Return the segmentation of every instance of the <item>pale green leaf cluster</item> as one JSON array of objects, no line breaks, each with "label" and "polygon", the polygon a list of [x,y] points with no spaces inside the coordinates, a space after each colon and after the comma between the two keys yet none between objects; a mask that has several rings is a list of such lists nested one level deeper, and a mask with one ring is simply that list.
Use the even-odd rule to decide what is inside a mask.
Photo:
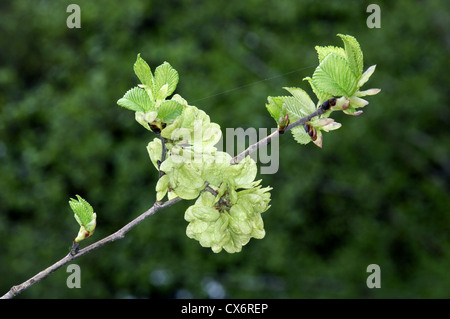
[{"label": "pale green leaf cluster", "polygon": [[284,104],[285,104],[291,121],[295,121],[314,112],[316,109],[314,102],[310,98],[308,94],[303,90],[299,88],[283,88],[293,95],[285,98],[284,99]]},{"label": "pale green leaf cluster", "polygon": [[[167,144],[169,148],[166,160],[160,164],[160,168],[165,174],[158,180],[156,188],[157,194],[157,200],[161,200],[167,195],[169,199],[179,197],[188,200],[198,198],[195,204],[186,211],[185,218],[189,223],[186,232],[188,237],[198,240],[202,246],[211,248],[215,253],[225,249],[228,253],[239,252],[246,243],[252,238],[262,238],[265,234],[260,214],[269,208],[270,195],[269,188],[261,188],[260,181],[254,182],[257,171],[256,164],[249,156],[238,164],[231,164],[232,157],[227,153],[219,151],[213,146],[221,135],[211,138],[209,134],[199,134],[197,143],[196,137],[187,133],[187,138],[179,141],[167,138]],[[160,140],[155,138],[147,147],[151,160],[156,168],[162,156],[162,145]],[[207,128],[216,129],[215,123],[210,123],[203,111],[197,110],[195,118]],[[187,121],[184,128],[189,133],[196,133],[193,126]],[[172,126],[177,127],[175,122],[161,132],[162,137],[166,134],[165,130],[176,132]],[[206,187],[216,192],[216,197],[204,190]],[[180,116],[185,120],[190,117]]]},{"label": "pale green leaf cluster", "polygon": [[[188,237],[198,240],[201,246],[210,248],[215,252],[226,251],[230,253],[239,252],[251,238],[261,238],[265,237],[264,224],[260,215],[270,207],[270,187],[261,188],[260,180],[255,181],[257,170],[256,163],[248,156],[238,164],[234,164],[230,155],[217,150],[215,146],[222,136],[220,126],[212,122],[205,112],[190,104],[178,94],[172,96],[178,83],[178,72],[166,62],[159,66],[153,74],[148,64],[138,55],[133,69],[142,84],[130,90],[118,101],[119,105],[134,111],[136,120],[146,128],[157,133],[159,137],[148,143],[147,148],[152,163],[159,172],[160,177],[156,186],[157,201],[162,201],[166,196],[169,200],[177,197],[188,200],[196,200],[194,204],[187,209],[184,217],[188,224],[186,231]],[[365,106],[368,102],[360,97],[379,93],[379,89],[359,90],[368,80],[375,70],[373,65],[363,74],[363,55],[359,44],[353,36],[338,34],[344,44],[344,48],[332,46],[316,47],[319,60],[319,64],[311,78],[306,78],[318,100],[314,102],[304,90],[294,87],[284,87],[290,96],[268,97],[266,108],[277,124],[281,134],[290,123],[305,117],[321,108],[325,113],[308,121],[303,127],[299,126],[292,129],[293,138],[302,145],[313,141],[317,146],[322,147],[323,133],[338,129],[342,126],[329,117],[332,112],[342,110],[345,114],[357,115],[361,113],[358,109]]]},{"label": "pale green leaf cluster", "polygon": [[287,122],[288,118],[287,110],[286,106],[284,102],[285,97],[271,97],[269,96],[267,100],[266,107],[269,113],[276,122],[278,126],[282,128],[288,124]]},{"label": "pale green leaf cluster", "polygon": [[[191,238],[198,240],[202,246],[211,248],[216,253],[223,249],[230,253],[240,251],[245,244],[252,238],[262,238],[265,234],[262,220],[259,214],[268,209],[270,198],[269,188],[262,189],[258,182],[254,181],[257,172],[256,163],[249,157],[235,165],[231,164],[232,157],[227,153],[219,151],[214,147],[221,135],[220,127],[209,121],[209,117],[202,111],[188,105],[185,109],[187,114],[181,116],[161,132],[161,136],[172,136],[166,139],[168,148],[167,157],[161,164],[159,169],[165,173],[158,181],[156,186],[157,200],[161,200],[167,195],[169,199],[177,197],[189,200],[198,198],[195,204],[189,208],[185,215],[185,219],[189,222],[186,233]],[[155,138],[147,147],[152,162],[157,168],[162,156],[162,145],[160,140]],[[185,137],[181,139],[175,138],[179,129],[184,131]],[[217,192],[216,197],[206,191],[206,187]],[[202,126],[207,129],[199,130]],[[211,201],[204,201],[209,197]]]},{"label": "pale green leaf cluster", "polygon": [[203,247],[209,247],[216,253],[223,249],[229,253],[239,252],[242,248],[252,238],[262,239],[265,235],[264,224],[261,216],[270,206],[270,187],[263,188],[259,185],[261,181],[254,181],[256,174],[256,163],[247,156],[246,160],[236,165],[223,166],[221,172],[226,178],[219,184],[215,185],[209,184],[210,188],[216,191],[217,195],[215,196],[208,192],[204,191],[192,206],[188,208],[185,214],[185,220],[189,222],[186,232],[188,237],[198,240]]},{"label": "pale green leaf cluster", "polygon": [[305,78],[309,83],[313,91],[319,100],[318,105],[333,97],[345,97],[346,101],[332,108],[331,111],[341,110],[348,115],[358,115],[363,112],[355,109],[363,107],[369,103],[361,99],[356,99],[352,98],[376,94],[381,90],[377,89],[372,89],[362,92],[359,90],[369,79],[375,69],[375,65],[368,68],[368,69],[363,75],[363,53],[357,40],[352,36],[348,35],[338,34],[344,44],[344,48],[329,46],[322,47],[316,45],[316,50],[318,54],[319,64],[311,78]]},{"label": "pale green leaf cluster", "polygon": [[314,73],[312,79],[312,83],[317,91],[321,92],[325,96],[333,97],[334,96],[352,96],[356,90],[357,79],[346,59],[333,53],[329,53],[324,59]]},{"label": "pale green leaf cluster", "polygon": [[146,61],[139,54],[134,65],[134,72],[141,82],[141,84],[127,91],[123,97],[117,101],[118,105],[136,112],[135,117],[137,122],[144,126],[147,129],[158,133],[169,123],[179,116],[183,110],[183,105],[173,98],[168,100],[167,99],[175,90],[179,80],[178,73],[169,63],[165,62],[156,68],[154,76]]},{"label": "pale green leaf cluster", "polygon": [[[194,106],[188,105],[186,102],[182,114],[169,125],[161,131],[161,136],[167,140],[167,145],[168,149],[175,153],[183,153],[183,150],[187,150],[188,152],[207,153],[215,150],[214,145],[221,139],[222,133],[219,124],[210,121],[210,117],[203,111]],[[177,95],[177,99],[181,99],[181,97]]]},{"label": "pale green leaf cluster", "polygon": [[[323,139],[322,132],[338,129],[342,125],[329,118],[332,111],[341,111],[350,115],[358,115],[362,113],[360,109],[369,103],[360,97],[367,95],[373,95],[378,93],[380,89],[359,90],[368,80],[375,70],[375,66],[369,67],[367,71],[363,73],[363,54],[359,44],[355,38],[349,35],[338,34],[344,44],[344,48],[332,46],[315,46],[318,54],[319,64],[312,77],[305,78],[309,83],[318,100],[316,105],[306,92],[299,88],[285,88],[292,96],[269,97],[266,107],[281,129],[285,122],[293,122],[312,113],[325,102],[336,97],[335,105],[331,106],[328,111],[319,118],[311,120],[303,127],[298,126],[292,129],[293,138],[300,144],[307,144],[312,141],[321,148]],[[281,118],[285,121],[282,126]]]},{"label": "pale green leaf cluster", "polygon": [[92,206],[85,200],[80,196],[76,195],[77,199],[70,198],[69,204],[71,208],[74,213],[74,217],[80,226],[80,229],[78,234],[74,241],[79,242],[84,239],[90,236],[94,233],[96,225],[96,215]]},{"label": "pale green leaf cluster", "polygon": [[[232,159],[229,154],[217,150],[215,146],[221,138],[222,133],[219,125],[211,121],[209,116],[203,111],[189,104],[177,93],[169,100],[165,99],[174,92],[178,80],[178,74],[167,62],[158,67],[153,75],[147,63],[139,55],[133,69],[142,84],[127,92],[118,104],[136,112],[136,121],[159,134],[159,138],[154,138],[146,147],[154,167],[161,172],[156,187],[157,200],[162,201],[166,196],[169,200],[178,197],[188,200],[198,199],[185,213],[185,218],[189,223],[186,232],[188,237],[198,240],[203,247],[210,247],[215,253],[224,250],[230,253],[241,251],[243,245],[247,244],[251,238],[262,238],[265,234],[263,221],[260,214],[269,208],[270,197],[269,188],[263,188],[259,185],[261,181],[255,181],[257,169],[254,161],[249,157],[237,164],[231,164]],[[286,116],[288,112],[284,111],[280,116]],[[215,197],[210,191],[217,193]],[[165,152],[163,161],[163,149]]]}]

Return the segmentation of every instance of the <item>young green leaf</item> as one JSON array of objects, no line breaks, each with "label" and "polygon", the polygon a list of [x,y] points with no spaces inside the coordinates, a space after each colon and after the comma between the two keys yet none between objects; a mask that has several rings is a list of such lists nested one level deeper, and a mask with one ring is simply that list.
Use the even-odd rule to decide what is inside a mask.
[{"label": "young green leaf", "polygon": [[318,91],[335,96],[352,96],[356,90],[357,79],[346,60],[340,56],[333,54],[329,54],[316,69],[313,75],[312,82]]},{"label": "young green leaf", "polygon": [[93,220],[94,216],[94,211],[92,206],[85,200],[80,196],[76,195],[77,199],[70,198],[69,204],[75,215],[75,217],[80,226],[85,226],[87,225]]},{"label": "young green leaf", "polygon": [[117,101],[118,105],[136,112],[149,112],[154,110],[154,103],[147,94],[145,90],[139,88],[138,86],[127,91],[123,97]]},{"label": "young green leaf", "polygon": [[269,95],[268,99],[268,103],[266,103],[266,107],[269,113],[276,122],[278,124],[280,124],[280,119],[282,119],[286,116],[287,112],[286,108],[283,101],[285,97],[270,97]]},{"label": "young green leaf", "polygon": [[323,102],[333,97],[333,95],[326,92],[319,91],[317,87],[314,84],[311,77],[306,77],[302,80],[307,80],[310,85],[312,89],[318,100],[319,100],[318,105],[322,104]]},{"label": "young green leaf", "polygon": [[168,100],[163,102],[162,102],[159,108],[158,109],[158,118],[165,122],[171,121],[178,117],[182,113],[183,109],[183,107],[181,104],[174,100]]},{"label": "young green leaf", "polygon": [[298,143],[303,144],[309,144],[307,143],[311,142],[311,138],[302,126],[296,126],[298,127],[294,127],[291,131],[294,138]]},{"label": "young green leaf", "polygon": [[332,53],[339,56],[346,58],[346,54],[344,49],[339,47],[331,46],[326,46],[324,47],[320,46],[316,46],[315,48],[318,54],[319,62],[319,64],[330,54]]},{"label": "young green leaf", "polygon": [[151,70],[149,66],[145,60],[141,58],[140,54],[138,54],[137,59],[134,65],[134,71],[137,77],[138,77],[142,84],[146,86],[151,88],[153,85],[153,76]]},{"label": "young green leaf", "polygon": [[178,73],[168,62],[164,62],[164,63],[156,68],[155,72],[155,76],[153,90],[154,95],[155,99],[159,100],[163,100],[174,92],[178,83],[179,78]]},{"label": "young green leaf", "polygon": [[315,111],[316,109],[315,105],[307,93],[303,90],[299,88],[289,87],[284,87],[284,89],[291,93],[293,97],[289,97],[284,100],[285,104],[291,120],[294,121]]},{"label": "young green leaf", "polygon": [[363,69],[363,54],[361,50],[360,46],[357,40],[352,36],[348,35],[338,34],[344,43],[345,47],[345,51],[347,58],[347,60],[354,74],[358,80],[361,76]]},{"label": "young green leaf", "polygon": [[69,204],[71,208],[74,213],[74,217],[80,226],[80,229],[78,235],[74,241],[78,242],[90,236],[94,233],[96,225],[96,213],[94,213],[94,209],[92,207],[88,202],[78,195],[76,195],[77,199],[70,198]]}]

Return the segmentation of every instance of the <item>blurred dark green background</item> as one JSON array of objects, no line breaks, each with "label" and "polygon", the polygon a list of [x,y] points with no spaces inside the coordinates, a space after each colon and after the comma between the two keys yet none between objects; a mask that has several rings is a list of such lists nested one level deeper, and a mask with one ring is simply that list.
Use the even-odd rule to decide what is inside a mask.
[{"label": "blurred dark green background", "polygon": [[[265,107],[266,97],[286,94],[282,86],[298,86],[311,91],[302,78],[311,75],[318,63],[314,45],[341,45],[337,32],[356,36],[365,54],[365,68],[377,63],[377,69],[365,88],[378,87],[383,91],[372,98],[360,118],[337,114],[335,118],[344,125],[336,132],[325,134],[324,148],[298,145],[289,134],[280,139],[280,169],[276,175],[262,175],[264,185],[272,185],[272,208],[264,214],[266,238],[252,241],[239,254],[213,253],[185,235],[184,209],[192,202],[182,202],[155,215],[132,230],[125,238],[75,261],[81,268],[81,289],[66,288],[66,266],[21,294],[18,298],[346,298],[450,298],[449,97],[449,4],[445,1],[212,1],[33,1],[17,0],[0,2],[0,296],[67,254],[78,229],[67,201],[77,193],[87,199],[98,212],[98,229],[84,246],[115,231],[153,205],[156,175],[145,148],[153,136],[134,121],[134,114],[117,106],[116,101],[130,88],[138,83],[131,68],[139,52],[153,68],[168,60],[181,74],[177,93],[206,112],[223,127],[274,127]],[[68,29],[66,7],[71,3],[80,4],[82,29]],[[381,6],[381,29],[368,29],[366,7],[373,2]],[[367,266],[374,263],[381,266],[381,289],[366,288]]]}]

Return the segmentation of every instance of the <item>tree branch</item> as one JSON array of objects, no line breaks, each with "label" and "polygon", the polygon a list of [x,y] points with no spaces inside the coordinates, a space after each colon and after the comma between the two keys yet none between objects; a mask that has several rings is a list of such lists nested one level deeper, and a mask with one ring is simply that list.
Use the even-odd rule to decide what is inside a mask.
[{"label": "tree branch", "polygon": [[290,130],[295,127],[302,125],[306,123],[316,116],[322,115],[326,111],[322,104],[317,110],[310,114],[290,124],[282,130],[278,130],[267,136],[256,143],[251,145],[245,150],[236,156],[231,160],[231,164],[237,164],[241,161],[246,157],[261,147],[268,145],[272,139],[285,132]]},{"label": "tree branch", "polygon": [[1,297],[1,299],[8,299],[12,298],[31,286],[47,277],[49,275],[58,269],[80,257],[105,245],[111,242],[124,238],[127,232],[129,231],[147,218],[151,216],[161,209],[171,206],[181,200],[181,198],[177,197],[162,203],[156,203],[149,209],[120,229],[114,233],[76,252],[73,248],[70,253],[66,256],[52,265],[21,284],[12,287],[6,294]]},{"label": "tree branch", "polygon": [[[8,299],[12,298],[31,286],[45,278],[58,269],[80,257],[111,242],[124,238],[127,232],[150,216],[162,209],[170,206],[182,200],[179,196],[165,202],[155,202],[152,207],[142,214],[114,233],[90,245],[83,249],[78,250],[78,245],[74,244],[68,255],[21,284],[12,287],[1,299]],[[304,124],[309,121],[314,117],[323,114],[326,110],[323,104],[314,112],[290,124],[282,130],[278,130],[254,144],[250,145],[246,150],[236,156],[231,160],[231,164],[236,164],[243,160],[248,155],[252,153],[261,147],[268,145],[273,138],[293,128]],[[159,176],[160,178],[164,173],[159,168],[161,164],[166,158],[166,148],[164,139],[160,136],[162,144],[162,155],[161,162],[158,164]],[[207,191],[214,195],[218,194],[206,182],[204,191]]]},{"label": "tree branch", "polygon": [[203,191],[206,191],[210,193],[215,196],[217,196],[218,193],[214,189],[210,187],[208,182],[205,182],[205,187]]},{"label": "tree branch", "polygon": [[161,141],[162,148],[161,161],[158,161],[158,165],[159,177],[160,178],[165,174],[160,168],[161,164],[165,161],[166,157],[167,149],[165,143],[165,138],[161,136],[160,132],[158,135]]}]

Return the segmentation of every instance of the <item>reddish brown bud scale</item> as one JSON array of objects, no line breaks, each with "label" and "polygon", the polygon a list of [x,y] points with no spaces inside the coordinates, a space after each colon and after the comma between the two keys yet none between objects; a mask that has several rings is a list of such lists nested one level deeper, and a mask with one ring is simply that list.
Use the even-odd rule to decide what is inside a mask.
[{"label": "reddish brown bud scale", "polygon": [[151,124],[149,125],[151,129],[151,130],[157,134],[159,134],[161,132],[160,128],[156,125]]},{"label": "reddish brown bud scale", "polygon": [[315,141],[317,138],[317,130],[313,127],[307,123],[305,125],[304,123],[304,128],[307,134],[311,137],[312,141]]},{"label": "reddish brown bud scale", "polygon": [[286,128],[289,124],[290,123],[289,116],[287,113],[284,117],[280,117],[279,122],[279,124],[278,128],[279,134],[284,134]]},{"label": "reddish brown bud scale", "polygon": [[153,123],[157,123],[155,124],[149,124],[150,127],[153,132],[157,134],[160,134],[162,129],[164,129],[167,125],[167,123],[162,122],[158,123],[154,121]]},{"label": "reddish brown bud scale", "polygon": [[334,97],[322,103],[322,105],[320,107],[325,111],[329,110],[332,106],[336,105],[336,100],[338,100]]}]

